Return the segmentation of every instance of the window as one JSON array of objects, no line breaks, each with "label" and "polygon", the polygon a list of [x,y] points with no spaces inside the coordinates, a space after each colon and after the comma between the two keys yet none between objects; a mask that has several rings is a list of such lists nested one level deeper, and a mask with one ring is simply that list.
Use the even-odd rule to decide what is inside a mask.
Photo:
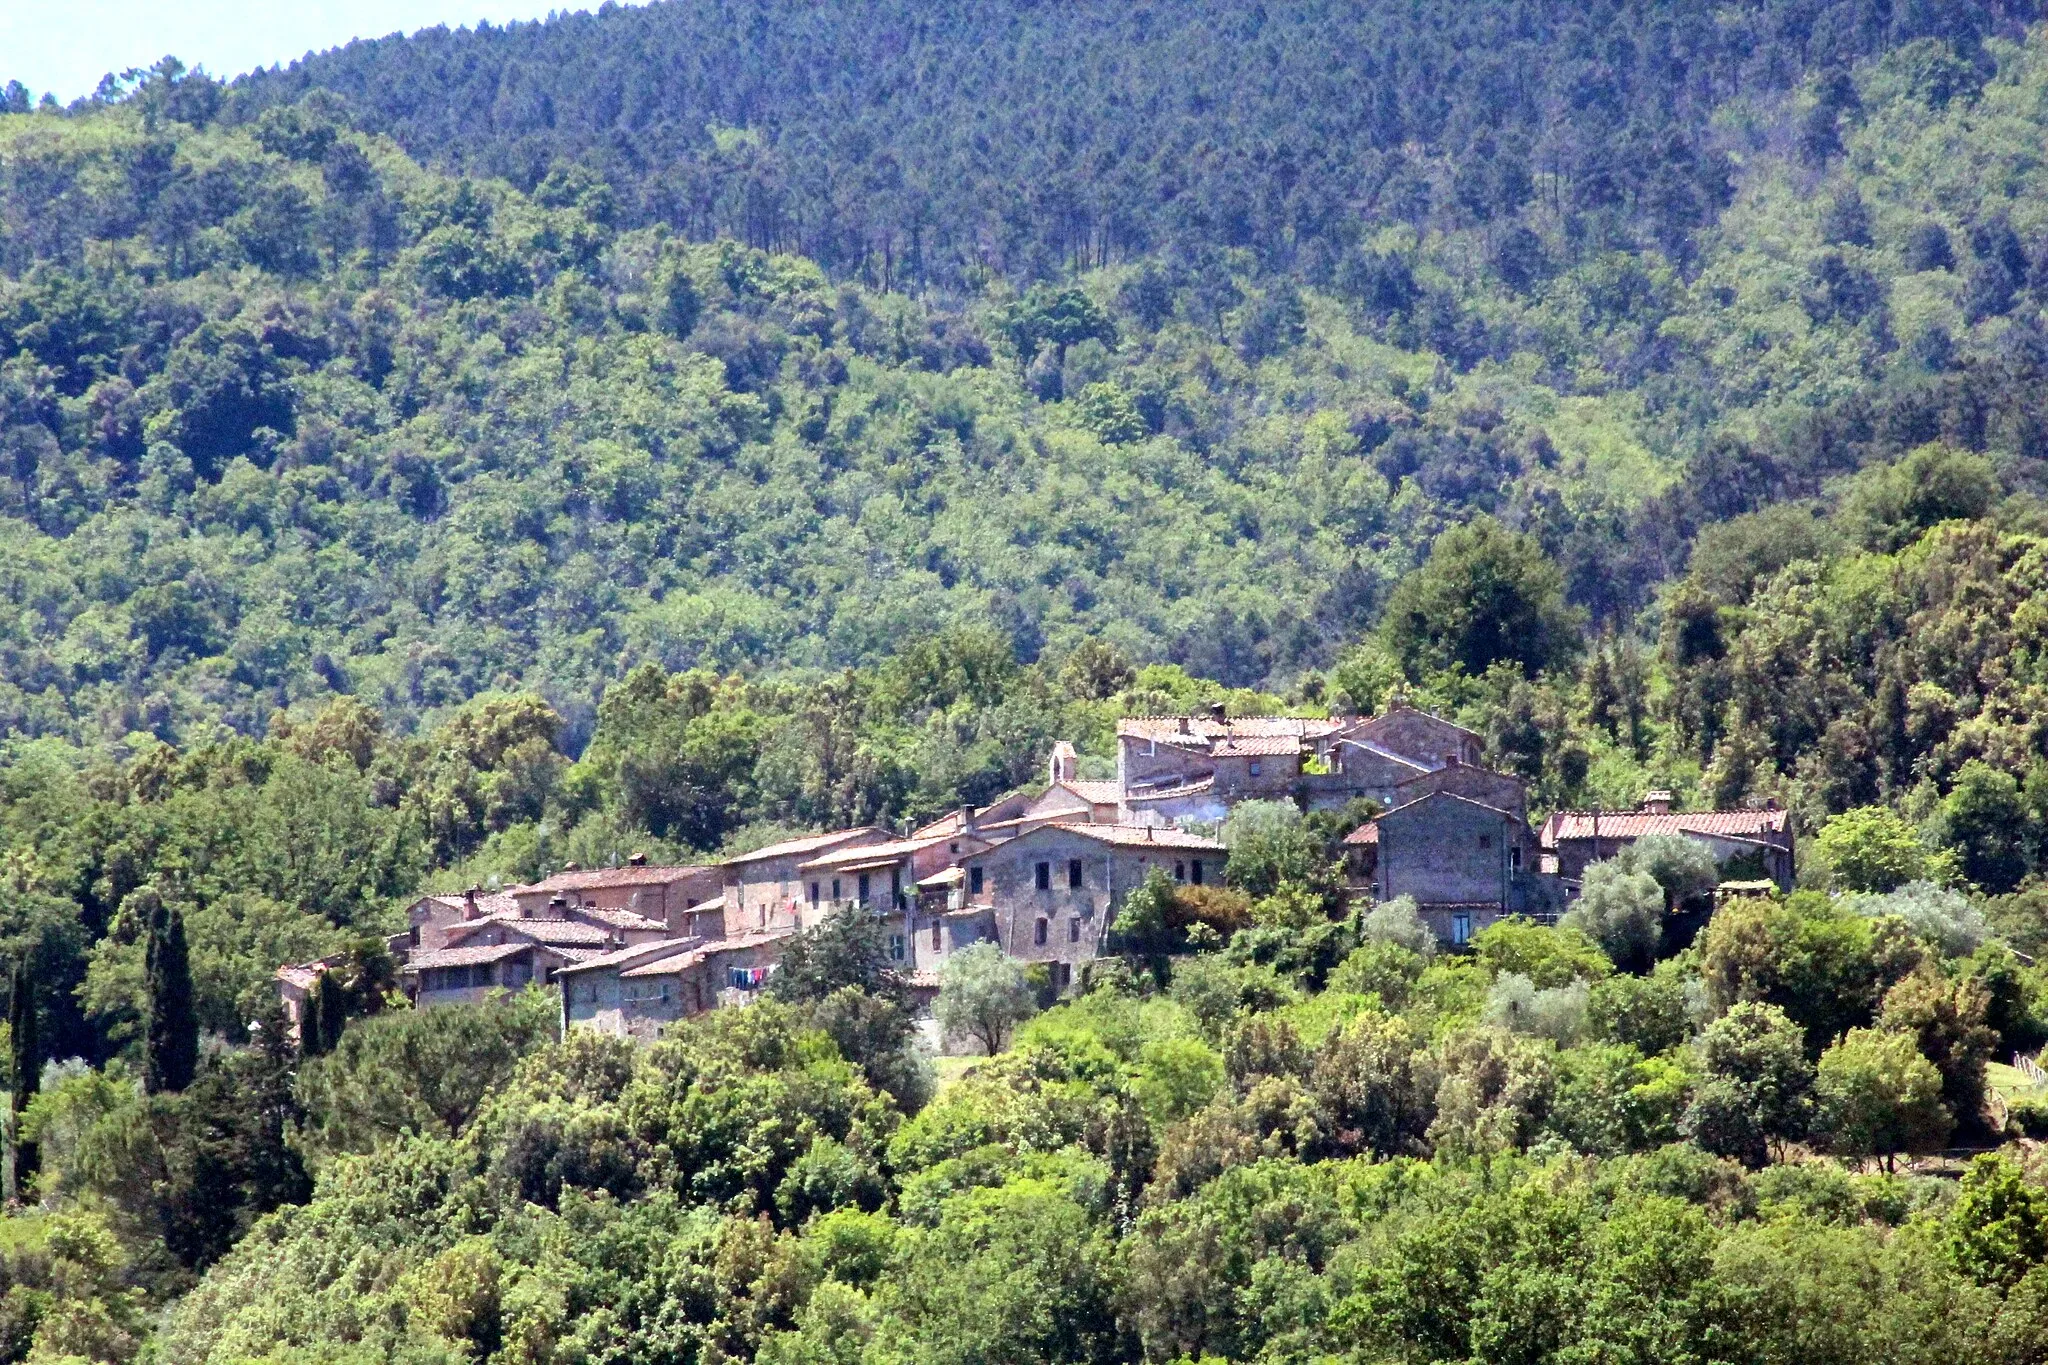
[{"label": "window", "polygon": [[868,902],[870,895],[870,875],[862,872],[858,877],[857,889],[858,893],[857,898],[860,903],[864,905]]},{"label": "window", "polygon": [[1480,835],[1478,839],[1478,847],[1483,851],[1491,849],[1492,843],[1492,839],[1490,835]]},{"label": "window", "polygon": [[1068,860],[1067,871],[1067,882],[1069,889],[1080,889],[1084,886],[1083,864],[1082,860],[1078,858]]},{"label": "window", "polygon": [[1038,862],[1035,867],[1035,882],[1037,890],[1050,890],[1050,862]]},{"label": "window", "polygon": [[1069,920],[1069,928],[1068,941],[1073,944],[1080,941],[1081,920],[1077,917]]},{"label": "window", "polygon": [[1177,860],[1174,865],[1174,880],[1178,883],[1185,883],[1186,879],[1186,867],[1184,862]]},{"label": "window", "polygon": [[949,843],[949,853],[958,855],[961,846],[957,843]]},{"label": "window", "polygon": [[982,867],[974,866],[969,869],[969,893],[977,896],[983,892],[984,882],[984,872]]},{"label": "window", "polygon": [[831,879],[831,899],[836,902],[841,899],[841,884],[838,878]]},{"label": "window", "polygon": [[818,905],[820,901],[820,884],[816,881],[812,881],[809,885],[809,900],[813,907]]},{"label": "window", "polygon": [[1253,777],[1258,777],[1262,775],[1262,763],[1258,760],[1252,760],[1249,765],[1249,775]]},{"label": "window", "polygon": [[1452,939],[1454,944],[1466,944],[1471,938],[1471,922],[1469,913],[1458,912],[1452,916]]},{"label": "window", "polygon": [[1064,962],[1052,964],[1052,982],[1057,989],[1064,990],[1070,986],[1072,981],[1072,965]]},{"label": "window", "polygon": [[940,920],[934,919],[930,927],[930,943],[931,949],[934,953],[941,951],[942,946],[941,933],[942,928]]},{"label": "window", "polygon": [[1520,870],[1522,861],[1522,852],[1521,847],[1517,846],[1511,850],[1511,865],[1516,870]]},{"label": "window", "polygon": [[891,934],[889,941],[889,952],[892,960],[900,962],[906,959],[906,940],[903,934]]},{"label": "window", "polygon": [[1035,921],[1033,941],[1034,945],[1041,946],[1046,945],[1048,938],[1048,920],[1041,918]]},{"label": "window", "polygon": [[901,880],[901,870],[897,868],[892,868],[890,874],[891,904],[897,908],[901,908],[903,899]]},{"label": "window", "polygon": [[1192,884],[1199,886],[1204,885],[1204,865],[1202,860],[1197,859],[1192,862]]}]

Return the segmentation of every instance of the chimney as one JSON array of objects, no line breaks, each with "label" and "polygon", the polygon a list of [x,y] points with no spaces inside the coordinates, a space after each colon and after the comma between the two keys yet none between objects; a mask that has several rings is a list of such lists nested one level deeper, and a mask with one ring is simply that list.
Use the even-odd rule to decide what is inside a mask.
[{"label": "chimney", "polygon": [[580,866],[577,862],[571,861],[563,864],[559,870],[562,873],[573,873],[581,870]]},{"label": "chimney", "polygon": [[629,866],[638,867],[643,867],[647,865],[647,857],[644,852],[636,851],[627,860]]},{"label": "chimney", "polygon": [[1219,724],[1226,723],[1226,705],[1221,702],[1214,702],[1209,705],[1209,714],[1212,721]]},{"label": "chimney", "polygon": [[566,919],[568,902],[562,895],[555,895],[548,903],[548,917],[554,919]]},{"label": "chimney", "polygon": [[1177,718],[1177,728],[1179,733],[1185,734],[1190,732],[1191,724],[1191,718],[1187,716],[1181,716]]},{"label": "chimney", "polygon": [[1665,815],[1671,812],[1673,797],[1671,791],[1664,789],[1654,789],[1646,792],[1642,804],[1642,810],[1650,814]]},{"label": "chimney", "polygon": [[964,806],[960,808],[958,816],[962,833],[971,834],[977,830],[977,816],[976,809],[972,806]]},{"label": "chimney", "polygon": [[473,920],[479,917],[478,897],[481,887],[474,885],[464,891],[464,905],[461,918],[466,921]]}]

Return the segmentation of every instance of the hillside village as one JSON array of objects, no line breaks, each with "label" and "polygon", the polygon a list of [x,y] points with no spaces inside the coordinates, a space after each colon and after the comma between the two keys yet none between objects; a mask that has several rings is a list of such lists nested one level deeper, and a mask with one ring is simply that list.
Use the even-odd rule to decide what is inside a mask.
[{"label": "hillside village", "polygon": [[[1371,813],[1342,840],[1347,893],[1355,905],[1411,900],[1421,921],[1449,948],[1508,916],[1552,924],[1577,895],[1584,870],[1649,834],[1677,835],[1703,843],[1731,883],[1791,889],[1795,838],[1789,814],[1772,803],[1736,810],[1675,812],[1669,792],[1650,791],[1636,811],[1557,811],[1532,828],[1524,781],[1484,766],[1480,735],[1397,700],[1377,717],[1228,717],[1221,705],[1193,715],[1127,717],[1118,724],[1115,779],[1083,780],[1075,746],[1061,741],[1048,757],[1044,784],[901,831],[873,824],[780,841],[708,865],[654,866],[637,856],[617,868],[568,867],[535,884],[421,896],[407,908],[409,929],[389,940],[405,994],[419,1007],[471,1001],[537,983],[560,990],[564,1026],[650,1040],[673,1021],[754,998],[794,937],[843,912],[873,916],[894,969],[927,1005],[952,954],[984,941],[1041,970],[1048,990],[1067,993],[1106,952],[1123,901],[1155,874],[1189,887],[1222,885],[1230,850],[1214,834],[1241,801],[1290,801],[1305,811]],[[280,967],[277,986],[294,1029],[319,978],[340,958]]]}]

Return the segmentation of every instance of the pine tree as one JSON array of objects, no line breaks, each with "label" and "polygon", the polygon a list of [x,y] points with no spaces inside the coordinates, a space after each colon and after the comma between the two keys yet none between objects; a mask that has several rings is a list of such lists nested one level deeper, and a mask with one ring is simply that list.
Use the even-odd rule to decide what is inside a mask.
[{"label": "pine tree", "polygon": [[181,913],[152,891],[145,893],[146,933],[145,964],[146,1007],[143,1082],[147,1094],[181,1091],[190,1084],[197,1070],[197,1027],[187,943]]},{"label": "pine tree", "polygon": [[36,1143],[22,1140],[20,1133],[23,1114],[39,1090],[41,1063],[37,1010],[27,952],[15,964],[9,1010],[12,1078],[10,1135],[13,1147],[14,1187],[19,1197],[39,1170],[39,1149]]}]

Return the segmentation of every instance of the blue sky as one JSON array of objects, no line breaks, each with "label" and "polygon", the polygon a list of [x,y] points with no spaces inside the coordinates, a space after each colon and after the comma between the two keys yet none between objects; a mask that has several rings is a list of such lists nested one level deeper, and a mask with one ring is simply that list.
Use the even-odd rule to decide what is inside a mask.
[{"label": "blue sky", "polygon": [[361,37],[372,37],[444,24],[452,27],[540,18],[552,10],[594,9],[596,0],[268,0],[0,0],[0,84],[19,79],[37,95],[52,91],[64,103],[93,91],[104,73],[149,65],[168,53],[221,77],[281,63]]}]

